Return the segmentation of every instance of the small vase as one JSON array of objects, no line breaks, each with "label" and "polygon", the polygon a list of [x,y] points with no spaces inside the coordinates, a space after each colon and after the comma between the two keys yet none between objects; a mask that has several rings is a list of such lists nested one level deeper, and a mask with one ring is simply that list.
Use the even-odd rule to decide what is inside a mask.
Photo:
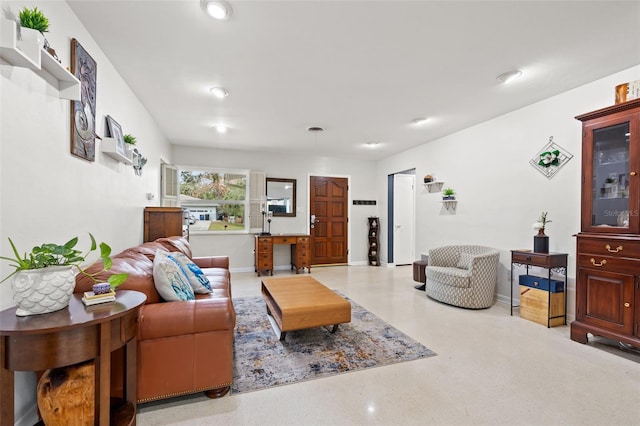
[{"label": "small vase", "polygon": [[540,228],[537,235],[534,235],[534,252],[541,253],[549,253],[549,237],[544,234],[544,228]]}]

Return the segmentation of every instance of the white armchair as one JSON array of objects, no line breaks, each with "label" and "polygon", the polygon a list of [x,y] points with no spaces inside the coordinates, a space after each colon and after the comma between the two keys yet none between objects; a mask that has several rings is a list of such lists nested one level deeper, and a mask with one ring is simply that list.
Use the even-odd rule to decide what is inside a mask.
[{"label": "white armchair", "polygon": [[475,309],[488,308],[493,304],[495,290],[497,282],[497,273],[499,262],[499,251],[490,247],[474,245],[450,245],[429,250],[429,263],[426,269],[426,292],[427,296],[439,301],[456,306]]}]

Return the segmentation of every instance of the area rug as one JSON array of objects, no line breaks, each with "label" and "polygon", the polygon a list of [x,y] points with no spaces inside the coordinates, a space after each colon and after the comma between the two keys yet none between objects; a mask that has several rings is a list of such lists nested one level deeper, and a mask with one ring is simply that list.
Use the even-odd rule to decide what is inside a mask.
[{"label": "area rug", "polygon": [[352,305],[352,319],[350,323],[341,324],[338,330],[333,334],[323,327],[287,332],[285,341],[280,341],[276,336],[267,317],[265,303],[262,297],[233,298],[236,315],[236,323],[234,349],[234,372],[232,394],[254,391],[270,387],[325,377],[337,374],[435,356],[434,352],[383,321],[367,310],[347,298]]}]

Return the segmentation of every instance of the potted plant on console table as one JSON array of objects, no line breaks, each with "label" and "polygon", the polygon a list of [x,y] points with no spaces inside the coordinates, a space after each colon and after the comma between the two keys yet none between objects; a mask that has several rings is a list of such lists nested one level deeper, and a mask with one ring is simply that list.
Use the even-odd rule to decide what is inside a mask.
[{"label": "potted plant on console table", "polygon": [[[21,316],[26,316],[53,312],[67,307],[75,286],[75,270],[89,277],[96,283],[98,274],[110,269],[112,265],[111,255],[111,247],[103,242],[99,244],[103,269],[95,273],[88,273],[80,266],[89,254],[97,249],[98,245],[93,235],[89,234],[91,241],[90,249],[85,254],[74,248],[78,242],[77,236],[63,245],[49,243],[34,247],[30,252],[21,256],[12,240],[8,239],[14,254],[14,258],[4,257],[0,258],[11,263],[16,270],[3,279],[0,283],[12,277],[13,298],[17,306],[16,315]],[[115,288],[124,282],[129,274],[112,274],[108,279],[109,288]]]}]

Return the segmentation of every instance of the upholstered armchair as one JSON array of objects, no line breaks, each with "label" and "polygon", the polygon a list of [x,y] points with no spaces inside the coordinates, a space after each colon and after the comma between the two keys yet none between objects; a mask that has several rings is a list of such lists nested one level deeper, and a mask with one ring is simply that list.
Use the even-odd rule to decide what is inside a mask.
[{"label": "upholstered armchair", "polygon": [[499,251],[489,247],[474,245],[450,245],[429,250],[429,263],[426,269],[426,292],[427,296],[439,301],[452,305],[467,308],[477,309],[490,307],[493,303],[494,295],[497,282],[497,273],[499,262]]}]

